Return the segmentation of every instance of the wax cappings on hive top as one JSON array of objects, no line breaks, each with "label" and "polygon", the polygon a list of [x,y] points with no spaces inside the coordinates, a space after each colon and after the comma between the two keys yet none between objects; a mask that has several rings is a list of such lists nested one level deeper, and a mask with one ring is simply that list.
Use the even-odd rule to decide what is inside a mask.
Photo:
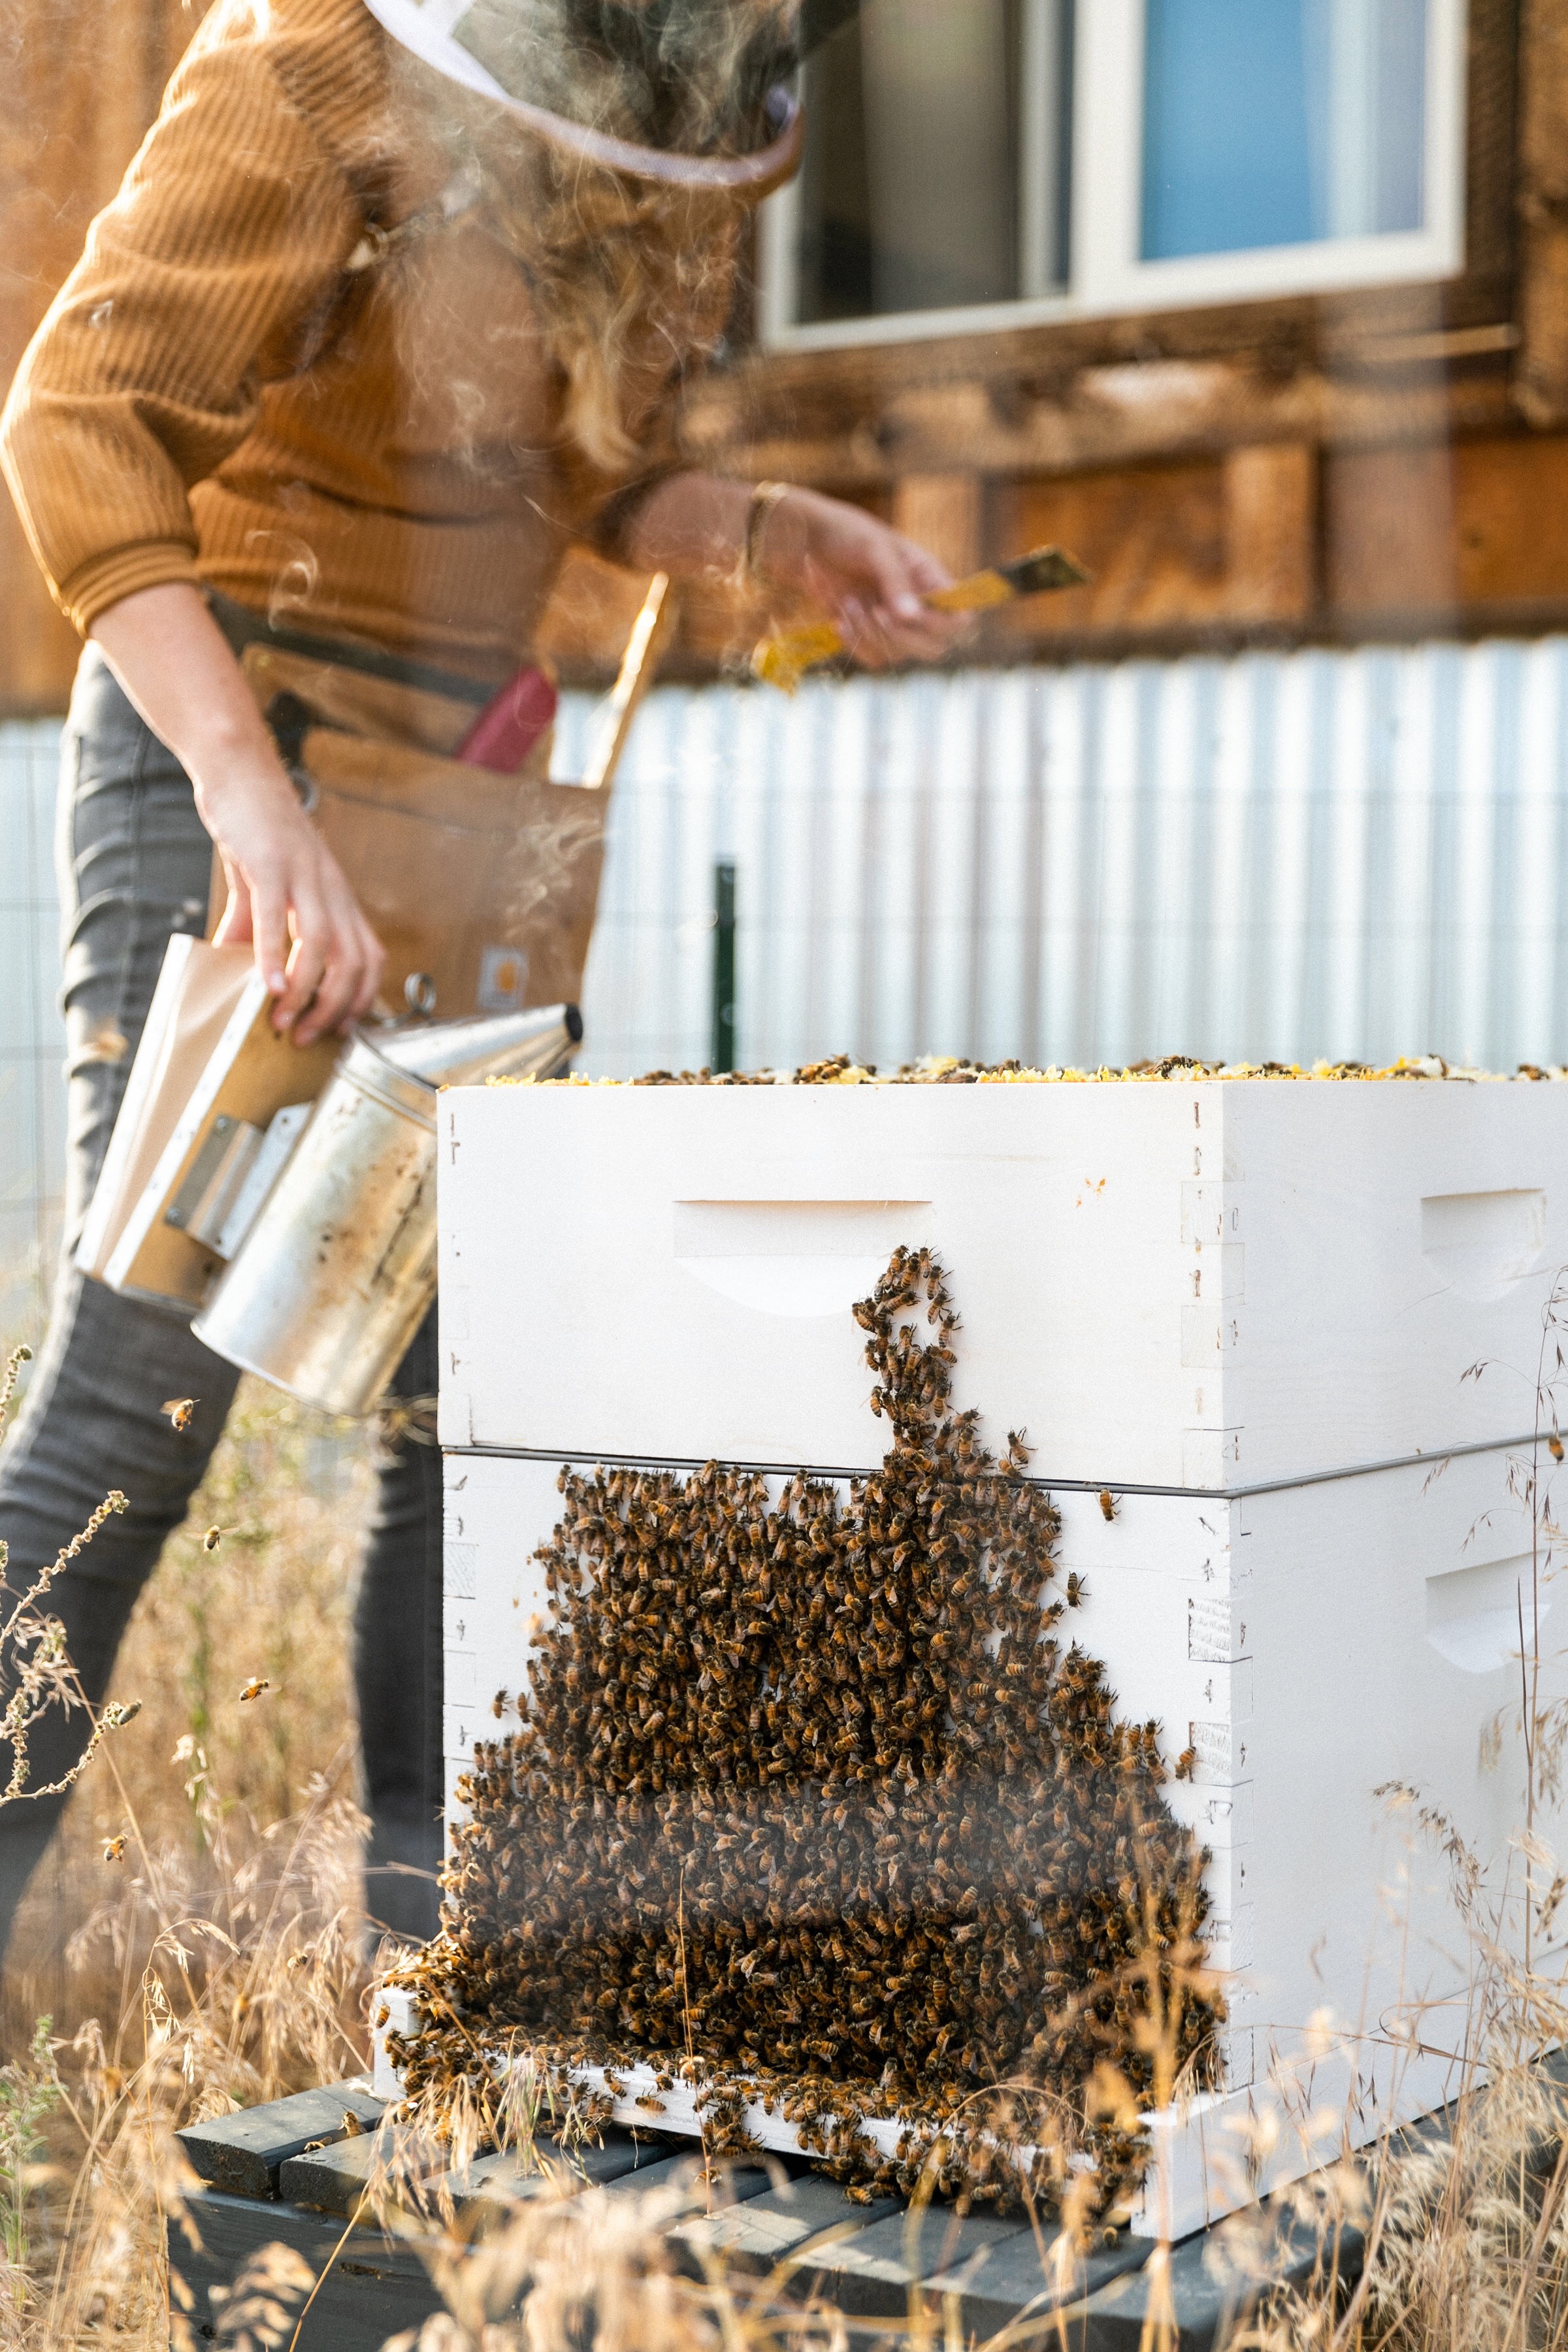
[{"label": "wax cappings on hive top", "polygon": [[[711,2154],[744,2148],[747,2103],[763,2102],[856,2194],[926,2186],[1005,2206],[1022,2192],[1112,2208],[1142,2176],[1138,2110],[1213,2080],[1222,2000],[1205,1968],[1204,1854],[1166,1806],[1157,1725],[1121,1723],[1101,1667],[1061,1630],[1086,1596],[1076,1575],[1055,1591],[1058,1513],[1027,1477],[1021,1435],[998,1464],[948,1402],[957,1318],[932,1254],[899,1250],[873,1297],[855,1308],[894,1442],[879,1474],[854,1483],[846,1507],[833,1486],[796,1476],[774,1503],[763,1478],[742,1471],[562,1473],[565,1510],[544,1559],[553,1622],[539,1634],[518,1735],[476,1749],[448,1872],[442,1937],[396,1974],[426,2021],[395,2049],[413,2110],[439,2127],[462,2107],[500,2137],[516,2071],[592,2125],[612,2100],[584,2089],[579,2069],[653,2068],[658,2090],[694,2089]],[[865,2117],[895,2125],[902,2138],[860,2132]],[[638,2098],[656,2129],[662,2102]]]},{"label": "wax cappings on hive top", "polygon": [[1385,1066],[1318,1061],[1310,1067],[1279,1064],[1214,1064],[1178,1055],[1120,1068],[1105,1066],[1092,1070],[1054,1066],[1040,1070],[1012,1061],[992,1066],[956,1057],[931,1057],[886,1074],[842,1054],[787,1072],[772,1070],[741,1073],[655,1071],[630,1080],[571,1074],[556,1079],[491,1077],[490,1087],[546,1086],[560,1087],[682,1086],[713,1087],[1033,1085],[1068,1084],[1110,1085],[1205,1081],[1277,1080],[1311,1082],[1386,1080],[1474,1083],[1544,1083],[1568,1080],[1568,1066],[1521,1065],[1514,1076],[1446,1062],[1439,1056],[1404,1057]]}]

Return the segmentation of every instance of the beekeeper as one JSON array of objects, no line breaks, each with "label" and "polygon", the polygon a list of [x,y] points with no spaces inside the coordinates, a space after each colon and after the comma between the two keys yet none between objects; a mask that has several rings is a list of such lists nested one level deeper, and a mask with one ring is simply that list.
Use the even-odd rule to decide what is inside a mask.
[{"label": "beekeeper", "polygon": [[[724,331],[748,209],[795,168],[802,131],[784,89],[798,37],[789,0],[217,0],[169,87],[158,120],[26,356],[3,415],[3,464],[34,551],[61,608],[86,637],[65,735],[58,845],[69,1090],[67,1264],[23,1414],[0,1462],[0,1518],[16,1582],[55,1556],[111,1487],[130,1498],[54,1591],[88,1693],[102,1694],[132,1603],[208,1463],[237,1380],[173,1314],[115,1294],[69,1268],[170,934],[205,929],[212,845],[228,881],[221,939],[252,944],[284,1027],[304,1044],[363,1014],[375,998],[384,956],[350,885],[309,821],[241,673],[237,649],[268,635],[373,677],[472,693],[520,666],[567,550],[580,541],[642,572],[736,573],[826,604],[868,662],[940,653],[952,626],[920,604],[945,577],[929,556],[862,511],[804,489],[758,492],[680,465],[672,431],[677,394]],[[406,1439],[387,1454],[360,1575],[354,1659],[372,1844],[371,1912],[404,1933],[433,1927],[442,1782],[439,1457]],[[8,1925],[58,1808],[0,1809],[0,1934]],[[395,1384],[406,1400],[436,1390],[434,1325],[426,1326]],[[53,1717],[32,1759],[38,1781],[66,1762],[74,1727]],[[161,1409],[194,1398],[184,1429]]]}]

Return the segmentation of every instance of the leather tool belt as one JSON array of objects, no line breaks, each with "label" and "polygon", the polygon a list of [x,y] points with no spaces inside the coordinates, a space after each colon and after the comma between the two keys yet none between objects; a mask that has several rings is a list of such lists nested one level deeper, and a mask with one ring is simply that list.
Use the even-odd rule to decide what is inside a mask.
[{"label": "leather tool belt", "polygon": [[[382,1002],[394,1014],[414,1010],[443,1019],[579,1001],[602,871],[609,791],[548,781],[548,738],[520,775],[501,775],[450,757],[493,689],[365,647],[312,638],[271,626],[250,610],[216,596],[210,601],[316,822],[388,954]],[[216,856],[207,934],[216,930],[227,889]]]}]

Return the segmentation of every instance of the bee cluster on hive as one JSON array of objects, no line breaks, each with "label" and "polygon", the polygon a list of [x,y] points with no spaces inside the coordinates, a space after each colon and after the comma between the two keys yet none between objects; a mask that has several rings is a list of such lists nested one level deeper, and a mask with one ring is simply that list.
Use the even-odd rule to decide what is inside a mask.
[{"label": "bee cluster on hive", "polygon": [[[805,2149],[858,2196],[919,2182],[1004,2208],[1024,2193],[1058,2200],[1071,2172],[1108,2208],[1139,2179],[1145,2155],[1132,2110],[1177,2075],[1197,2087],[1213,2079],[1220,1999],[1204,1972],[1205,1855],[1166,1807],[1157,1725],[1119,1722],[1102,1666],[1066,1635],[1065,1618],[1087,1597],[1075,1577],[1056,1595],[1058,1515],[1016,1434],[1000,1462],[978,1442],[978,1412],[951,1407],[956,1312],[931,1253],[898,1251],[872,1297],[855,1308],[893,1441],[879,1471],[839,1489],[799,1474],[773,1500],[763,1476],[710,1464],[699,1472],[563,1471],[563,1516],[542,1557],[550,1601],[514,1735],[477,1748],[447,1876],[442,1936],[397,1977],[415,1992],[423,2029],[394,2047],[412,2110],[480,2098],[493,2072],[522,2055],[591,2126],[606,2110],[572,2087],[574,2067],[653,2065],[663,2087],[695,2082],[710,2154],[745,2146],[744,2102],[760,2099],[795,2126]],[[867,2115],[899,2124],[897,2152],[886,2157],[858,2127]]]},{"label": "bee cluster on hive", "polygon": [[934,1056],[885,1073],[844,1053],[805,1065],[791,1072],[769,1069],[747,1072],[654,1071],[631,1080],[591,1078],[575,1072],[554,1079],[491,1077],[489,1087],[712,1087],[1107,1084],[1134,1084],[1206,1080],[1257,1080],[1323,1082],[1448,1080],[1460,1083],[1560,1082],[1568,1079],[1568,1067],[1521,1064],[1512,1082],[1500,1074],[1450,1063],[1435,1055],[1402,1058],[1385,1066],[1320,1060],[1310,1067],[1276,1062],[1224,1064],[1177,1054],[1121,1067],[1104,1066],[1090,1069],[1057,1066],[1040,1068],[1013,1059],[991,1066],[959,1057]]}]

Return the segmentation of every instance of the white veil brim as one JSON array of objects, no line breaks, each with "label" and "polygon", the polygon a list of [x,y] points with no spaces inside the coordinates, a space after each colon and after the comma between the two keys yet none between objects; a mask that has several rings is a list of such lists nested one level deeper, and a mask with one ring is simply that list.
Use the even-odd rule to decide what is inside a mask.
[{"label": "white veil brim", "polygon": [[392,38],[436,72],[498,105],[532,134],[584,163],[624,175],[674,186],[728,193],[748,201],[759,201],[792,179],[799,167],[804,141],[804,120],[798,101],[782,88],[770,94],[770,113],[779,127],[769,144],[746,157],[722,158],[686,155],[641,145],[574,122],[561,115],[514,98],[453,36],[452,31],[470,0],[363,0],[371,14]]}]

